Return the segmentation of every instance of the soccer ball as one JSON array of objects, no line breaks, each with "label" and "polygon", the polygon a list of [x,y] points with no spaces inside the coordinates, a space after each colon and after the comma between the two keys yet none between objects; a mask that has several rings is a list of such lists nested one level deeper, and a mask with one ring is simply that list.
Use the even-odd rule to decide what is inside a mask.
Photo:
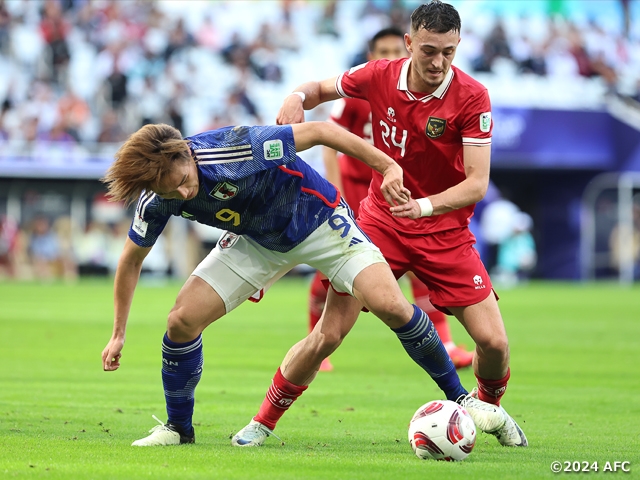
[{"label": "soccer ball", "polygon": [[466,458],[471,452],[475,444],[476,436],[476,428],[473,420],[465,409],[453,401],[445,400],[436,400],[427,403],[419,408],[414,415],[409,425],[408,436],[411,447],[417,456],[422,459],[427,459],[451,461],[460,461]]}]

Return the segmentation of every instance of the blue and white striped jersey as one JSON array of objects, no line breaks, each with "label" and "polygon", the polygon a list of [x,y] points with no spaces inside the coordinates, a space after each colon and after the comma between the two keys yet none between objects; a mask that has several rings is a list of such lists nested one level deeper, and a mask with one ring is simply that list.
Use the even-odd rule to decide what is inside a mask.
[{"label": "blue and white striped jersey", "polygon": [[218,129],[187,137],[196,160],[200,182],[199,193],[189,201],[164,199],[151,192],[143,192],[139,200],[128,237],[139,246],[150,247],[156,242],[171,215],[180,216],[188,219],[250,237],[265,248],[280,252],[289,251],[300,243],[330,217],[341,198],[335,187],[296,155],[293,133],[290,126],[237,126]]}]

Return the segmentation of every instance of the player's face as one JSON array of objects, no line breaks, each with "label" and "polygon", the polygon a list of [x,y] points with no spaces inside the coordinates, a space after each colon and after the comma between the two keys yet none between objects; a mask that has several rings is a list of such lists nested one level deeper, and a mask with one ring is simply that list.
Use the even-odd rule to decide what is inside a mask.
[{"label": "player's face", "polygon": [[169,173],[163,176],[157,187],[153,191],[162,198],[169,199],[190,200],[196,197],[199,190],[199,180],[197,167],[194,161],[191,160],[183,162],[177,162]]},{"label": "player's face", "polygon": [[410,89],[432,94],[443,81],[450,68],[460,40],[459,32],[436,33],[425,29],[420,29],[410,35],[405,35],[405,42],[412,59],[411,71],[409,81]]},{"label": "player's face", "polygon": [[372,60],[384,59],[393,60],[407,57],[408,55],[403,38],[395,35],[388,35],[377,40],[372,51],[369,55],[369,59]]}]

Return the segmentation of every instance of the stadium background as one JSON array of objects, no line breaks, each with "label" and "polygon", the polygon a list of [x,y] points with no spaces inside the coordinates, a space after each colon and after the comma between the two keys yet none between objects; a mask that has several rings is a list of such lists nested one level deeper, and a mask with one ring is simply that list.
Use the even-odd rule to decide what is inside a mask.
[{"label": "stadium background", "polygon": [[[98,182],[122,140],[142,125],[153,121],[173,124],[186,135],[227,124],[272,124],[283,97],[301,82],[337,74],[364,60],[366,42],[378,29],[394,24],[406,30],[410,13],[419,2],[384,0],[354,1],[188,1],[0,0],[0,218],[0,276],[18,279],[73,280],[79,276],[112,274],[130,219],[129,212],[104,200],[104,187]],[[527,271],[503,278],[505,285],[524,278],[561,279],[619,278],[624,284],[640,279],[640,2],[632,0],[540,0],[522,1],[451,1],[459,9],[463,22],[462,40],[454,63],[488,86],[493,105],[492,190],[476,216],[480,221],[486,205],[499,198],[511,201],[522,211],[535,243],[537,261]],[[184,278],[215,240],[218,232],[176,218],[145,264],[147,276]],[[497,215],[493,233],[474,224],[486,262],[496,274],[500,244],[509,234],[512,219]],[[302,157],[322,172],[320,151],[305,152]],[[327,119],[330,105],[308,113],[307,119]]]}]

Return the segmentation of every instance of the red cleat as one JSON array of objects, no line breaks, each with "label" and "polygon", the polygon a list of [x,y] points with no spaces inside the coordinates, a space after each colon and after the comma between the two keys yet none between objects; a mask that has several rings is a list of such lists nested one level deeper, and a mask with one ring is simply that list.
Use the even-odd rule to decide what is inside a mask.
[{"label": "red cleat", "polygon": [[329,358],[327,356],[322,362],[319,371],[332,371],[334,367],[333,366],[331,363]]},{"label": "red cleat", "polygon": [[472,365],[473,357],[474,356],[473,352],[466,351],[465,349],[459,346],[457,346],[448,352],[451,359],[456,369],[466,368]]}]

